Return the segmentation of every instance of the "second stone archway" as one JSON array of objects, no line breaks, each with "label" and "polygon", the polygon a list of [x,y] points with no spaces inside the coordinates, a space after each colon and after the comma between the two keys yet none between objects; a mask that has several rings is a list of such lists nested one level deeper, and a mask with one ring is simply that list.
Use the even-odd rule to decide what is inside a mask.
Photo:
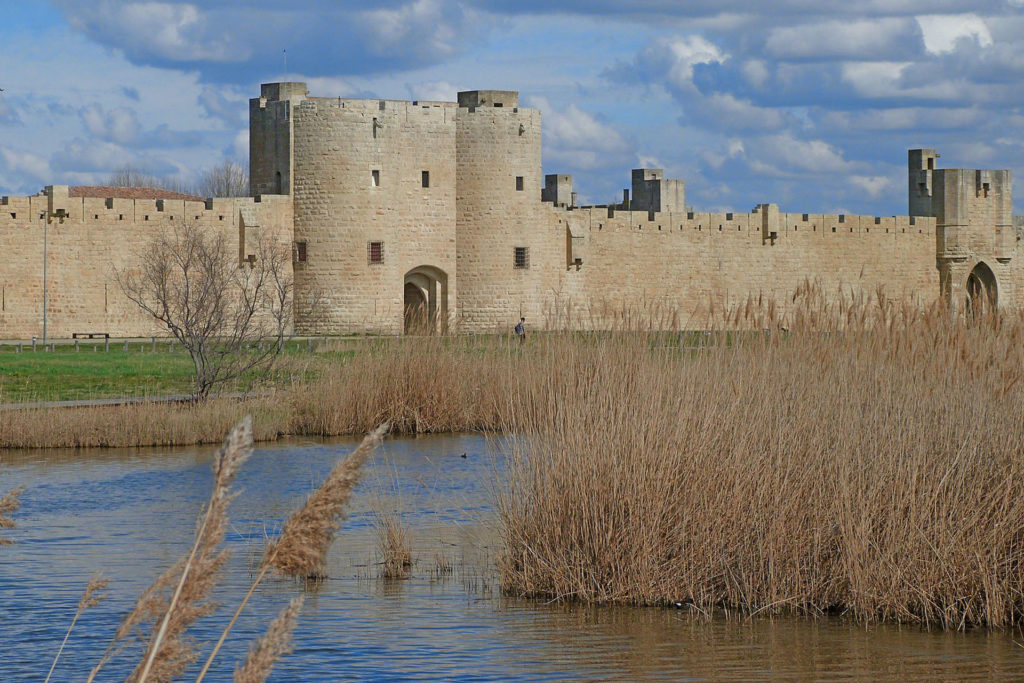
[{"label": "second stone archway", "polygon": [[409,270],[404,277],[404,334],[431,334],[447,332],[448,310],[448,275],[438,267],[423,265]]},{"label": "second stone archway", "polygon": [[998,287],[995,275],[990,267],[984,262],[979,262],[969,274],[966,285],[968,311],[979,312],[987,310],[992,311],[996,310],[998,306]]}]

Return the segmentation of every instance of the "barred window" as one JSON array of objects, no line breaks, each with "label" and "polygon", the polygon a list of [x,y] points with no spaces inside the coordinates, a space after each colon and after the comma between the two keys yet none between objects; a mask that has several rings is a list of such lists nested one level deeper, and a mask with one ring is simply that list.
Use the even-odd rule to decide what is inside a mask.
[{"label": "barred window", "polygon": [[383,263],[384,259],[384,243],[380,241],[373,241],[368,243],[367,251],[368,257],[368,262],[371,264],[376,264]]},{"label": "barred window", "polygon": [[430,176],[429,171],[425,170],[421,172],[421,184],[423,188],[430,188]]},{"label": "barred window", "polygon": [[307,242],[303,240],[294,242],[294,248],[293,252],[294,256],[294,261],[297,263],[305,263],[307,260]]},{"label": "barred window", "polygon": [[525,269],[529,268],[529,251],[528,247],[514,247],[514,267],[518,269]]},{"label": "barred window", "polygon": [[516,191],[523,191],[524,187],[524,176],[516,176],[515,183],[516,181]]}]

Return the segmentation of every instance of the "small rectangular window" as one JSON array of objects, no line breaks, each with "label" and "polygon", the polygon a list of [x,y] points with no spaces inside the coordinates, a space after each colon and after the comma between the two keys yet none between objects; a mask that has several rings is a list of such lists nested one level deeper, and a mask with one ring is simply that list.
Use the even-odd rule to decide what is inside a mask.
[{"label": "small rectangular window", "polygon": [[425,170],[421,172],[421,183],[423,188],[430,188],[430,178],[429,171]]},{"label": "small rectangular window", "polygon": [[524,176],[516,176],[516,191],[523,191],[524,187]]},{"label": "small rectangular window", "polygon": [[525,269],[529,268],[529,252],[528,247],[514,247],[514,267],[518,269]]},{"label": "small rectangular window", "polygon": [[296,241],[294,244],[294,261],[297,263],[306,263],[307,259],[307,241]]},{"label": "small rectangular window", "polygon": [[987,198],[989,196],[990,188],[990,184],[988,183],[983,183],[982,194],[982,196]]},{"label": "small rectangular window", "polygon": [[371,171],[371,187],[380,187],[380,171],[375,169]]},{"label": "small rectangular window", "polygon": [[368,250],[368,262],[371,264],[379,264],[384,262],[384,243],[380,241],[368,242],[367,252]]}]

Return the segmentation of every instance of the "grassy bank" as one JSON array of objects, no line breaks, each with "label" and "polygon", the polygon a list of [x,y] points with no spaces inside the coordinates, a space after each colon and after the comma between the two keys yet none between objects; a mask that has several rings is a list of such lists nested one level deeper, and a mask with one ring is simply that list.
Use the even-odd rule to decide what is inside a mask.
[{"label": "grassy bank", "polygon": [[259,442],[291,434],[327,436],[363,433],[388,420],[396,432],[434,432],[500,428],[507,410],[507,382],[512,365],[521,362],[523,351],[495,338],[481,340],[458,338],[379,339],[360,343],[357,351],[342,349],[286,356],[257,396],[245,399],[215,399],[202,404],[145,404],[67,408],[39,408],[0,411],[0,448],[183,445],[220,442],[224,433],[246,413],[255,416],[254,436]]},{"label": "grassy bank", "polygon": [[[107,352],[102,342],[83,342],[79,350],[70,345],[57,345],[53,351],[19,351],[13,346],[0,346],[0,403],[181,395],[188,395],[193,389],[194,371],[191,359],[179,344],[172,347],[163,339],[155,347],[149,342],[132,342],[126,351],[122,343],[112,344]],[[289,342],[270,376],[258,378],[264,387],[288,387],[295,381],[315,378],[323,367],[353,354],[351,341],[338,340],[318,343],[322,348],[314,354],[303,342]],[[226,392],[244,391],[252,386],[257,378],[251,374],[222,389]]]}]

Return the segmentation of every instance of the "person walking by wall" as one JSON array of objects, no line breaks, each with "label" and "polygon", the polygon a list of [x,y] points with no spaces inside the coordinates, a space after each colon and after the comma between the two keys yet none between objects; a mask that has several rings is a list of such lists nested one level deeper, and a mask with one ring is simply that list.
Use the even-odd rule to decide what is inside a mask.
[{"label": "person walking by wall", "polygon": [[521,343],[526,341],[525,340],[526,335],[525,330],[525,317],[521,317],[519,323],[515,326],[514,331],[518,338]]}]

